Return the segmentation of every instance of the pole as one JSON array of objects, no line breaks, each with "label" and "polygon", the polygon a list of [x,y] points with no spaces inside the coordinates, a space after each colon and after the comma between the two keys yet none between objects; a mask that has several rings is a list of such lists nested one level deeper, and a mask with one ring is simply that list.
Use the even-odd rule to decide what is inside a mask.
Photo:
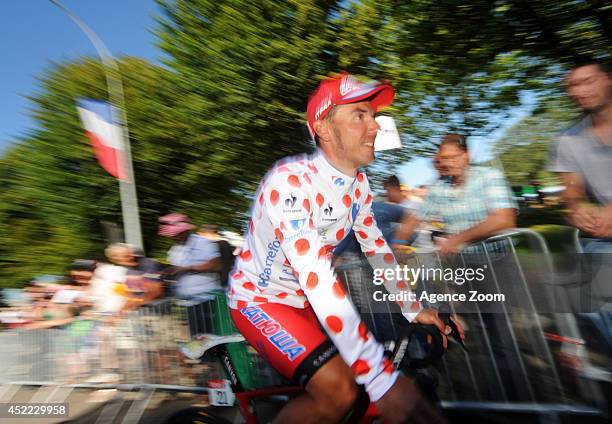
[{"label": "pole", "polygon": [[94,46],[103,64],[106,76],[107,86],[110,101],[112,106],[113,120],[119,124],[122,144],[125,155],[127,179],[119,181],[124,233],[126,242],[139,248],[143,248],[136,190],[125,110],[125,103],[122,84],[117,63],[110,52],[98,36],[79,18],[62,5],[58,0],[48,0],[59,8],[79,27]]}]

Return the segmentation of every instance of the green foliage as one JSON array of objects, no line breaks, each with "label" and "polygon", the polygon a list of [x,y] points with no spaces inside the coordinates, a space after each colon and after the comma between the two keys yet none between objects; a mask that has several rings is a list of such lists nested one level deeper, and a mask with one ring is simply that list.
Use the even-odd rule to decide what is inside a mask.
[{"label": "green foliage", "polygon": [[559,184],[558,176],[546,170],[550,143],[555,135],[570,125],[578,117],[576,112],[564,96],[549,99],[530,115],[508,130],[504,136],[498,141],[496,148],[504,168],[507,179],[513,185],[524,185],[529,184],[531,180],[538,180],[544,185],[552,185]]},{"label": "green foliage", "polygon": [[[499,146],[509,179],[515,185],[534,177],[549,182],[553,176],[542,172],[549,138],[575,117],[564,100],[559,82],[570,63],[589,56],[609,57],[612,44],[612,9],[605,1],[537,0],[500,0],[432,1],[364,0],[358,1],[298,0],[157,0],[162,11],[155,29],[167,68],[158,67],[136,59],[121,59],[120,70],[125,84],[126,106],[146,251],[160,257],[168,242],[155,237],[157,216],[172,210],[189,213],[195,220],[239,228],[254,188],[271,163],[281,157],[310,149],[304,114],[308,96],[322,77],[341,69],[374,78],[391,80],[398,93],[391,114],[396,118],[405,149],[380,155],[374,167],[377,178],[414,155],[430,152],[442,133],[454,130],[484,136],[503,123],[510,109],[518,105],[523,90],[538,92],[542,107],[510,131]],[[104,243],[101,221],[121,222],[117,183],[98,166],[86,141],[75,108],[75,97],[107,98],[103,69],[96,61],[85,59],[53,66],[42,76],[39,92],[31,96],[37,127],[0,157],[0,249],[2,285],[14,285],[39,273],[60,273],[74,257],[100,257]]]},{"label": "green foliage", "polygon": [[[0,256],[9,266],[0,267],[1,285],[15,285],[38,274],[51,273],[61,274],[73,258],[84,257],[101,259],[105,241],[101,221],[121,222],[118,183],[98,165],[78,118],[75,101],[79,97],[104,99],[107,95],[105,78],[102,67],[96,61],[85,59],[74,63],[56,64],[40,79],[40,92],[32,96],[33,114],[39,127],[6,152],[0,161],[0,236],[3,242],[0,248]],[[139,59],[125,59],[119,63],[124,80],[124,86],[144,234],[150,248],[154,248],[157,215],[177,206],[177,197],[188,200],[202,197],[202,190],[192,193],[182,183],[194,166],[193,149],[183,141],[182,134],[186,132],[186,122],[177,115],[174,107],[178,99],[172,95],[172,83],[169,72]]]}]

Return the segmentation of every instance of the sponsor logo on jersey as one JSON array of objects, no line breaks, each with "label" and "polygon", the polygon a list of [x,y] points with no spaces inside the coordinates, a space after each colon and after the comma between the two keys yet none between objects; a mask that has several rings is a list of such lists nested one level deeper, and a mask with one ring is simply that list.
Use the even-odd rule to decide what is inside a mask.
[{"label": "sponsor logo on jersey", "polygon": [[339,219],[335,218],[331,218],[334,209],[331,204],[328,203],[327,208],[326,206],[323,210],[324,217],[321,219],[324,221],[331,222],[335,222]]},{"label": "sponsor logo on jersey", "polygon": [[272,274],[272,266],[279,252],[280,248],[280,243],[277,238],[274,241],[268,244],[268,248],[267,253],[265,259],[265,263],[264,267],[263,272],[259,274],[258,286],[263,287],[267,287]]},{"label": "sponsor logo on jersey", "polygon": [[289,208],[293,208],[295,205],[297,198],[292,194],[289,195],[291,196],[286,199],[285,200],[285,206]]},{"label": "sponsor logo on jersey", "polygon": [[282,212],[289,213],[297,213],[306,212],[299,208],[295,208],[296,205],[298,200],[297,197],[292,194],[290,194],[284,201],[285,210],[284,208]]},{"label": "sponsor logo on jersey", "polygon": [[263,311],[257,306],[253,306],[240,309],[241,314],[246,317],[253,326],[260,331],[260,333],[268,339],[272,345],[276,347],[283,355],[287,356],[290,361],[294,361],[298,357],[303,354],[306,350],[304,346],[298,343],[297,339],[293,335],[283,328],[283,326]]}]

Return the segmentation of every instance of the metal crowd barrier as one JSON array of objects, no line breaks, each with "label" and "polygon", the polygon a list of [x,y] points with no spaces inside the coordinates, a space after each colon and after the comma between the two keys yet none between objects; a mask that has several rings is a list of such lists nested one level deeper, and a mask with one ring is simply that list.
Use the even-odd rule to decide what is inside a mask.
[{"label": "metal crowd barrier", "polygon": [[[499,234],[473,245],[450,261],[434,252],[398,255],[398,261],[410,267],[424,266],[438,268],[481,266],[487,268],[487,281],[492,292],[505,292],[512,301],[500,303],[495,311],[482,310],[477,302],[469,312],[458,310],[453,302],[445,306],[460,316],[465,324],[468,352],[452,346],[436,367],[439,378],[438,394],[446,408],[461,410],[490,410],[493,405],[503,405],[516,412],[551,414],[557,417],[565,413],[579,414],[606,411],[607,405],[606,393],[612,389],[612,382],[593,377],[596,373],[589,360],[587,344],[581,334],[575,315],[571,310],[565,279],[558,278],[552,256],[544,238],[536,232],[526,229],[513,229]],[[365,322],[381,341],[393,338],[397,327],[404,318],[393,305],[381,305],[372,296],[373,271],[366,260],[354,256],[346,259],[336,268]],[[427,282],[422,284],[419,290],[431,290]]]},{"label": "metal crowd barrier", "polygon": [[[207,385],[207,381],[226,377],[220,363],[214,358],[205,354],[202,358],[195,360],[186,358],[179,350],[179,345],[190,341],[199,334],[208,333],[224,335],[236,332],[228,313],[224,291],[186,301],[168,298],[155,301],[128,312],[121,317],[105,316],[78,318],[68,325],[61,328],[45,329],[19,329],[0,331],[0,384],[73,385],[167,385],[195,391]],[[247,343],[227,347],[245,386],[262,386],[276,384],[281,378]]]}]

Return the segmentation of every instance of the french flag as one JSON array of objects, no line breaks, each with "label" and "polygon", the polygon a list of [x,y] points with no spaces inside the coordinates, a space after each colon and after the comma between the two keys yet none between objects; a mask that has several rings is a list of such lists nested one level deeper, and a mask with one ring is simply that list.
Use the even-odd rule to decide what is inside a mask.
[{"label": "french flag", "polygon": [[116,178],[123,180],[127,180],[127,176],[125,158],[122,142],[121,127],[114,118],[113,108],[110,103],[91,99],[77,99],[77,109],[87,135],[92,145],[97,158],[101,166],[110,174]]}]

